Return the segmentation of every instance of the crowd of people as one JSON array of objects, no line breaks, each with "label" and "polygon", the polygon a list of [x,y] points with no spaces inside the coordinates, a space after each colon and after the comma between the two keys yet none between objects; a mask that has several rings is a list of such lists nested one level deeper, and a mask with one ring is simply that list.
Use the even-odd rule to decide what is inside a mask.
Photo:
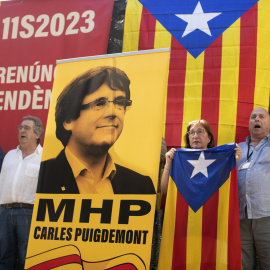
[{"label": "crowd of people", "polygon": [[[263,108],[255,108],[251,113],[249,120],[249,128],[250,136],[247,137],[245,142],[240,142],[235,149],[235,157],[237,164],[241,245],[243,270],[253,270],[255,265],[255,254],[257,254],[261,270],[270,270],[270,190],[269,186],[270,170],[270,117],[268,111]],[[0,270],[14,269],[16,255],[19,259],[20,269],[24,269],[25,258],[33,208],[41,161],[42,149],[40,143],[44,132],[40,119],[33,116],[25,116],[18,128],[19,136],[19,144],[17,148],[8,152],[4,157],[0,177]],[[207,149],[215,146],[214,134],[210,125],[206,120],[196,120],[189,123],[184,139],[186,148],[199,149]],[[170,171],[176,149],[172,148],[165,155],[165,162],[160,184],[161,193],[166,195],[168,186]],[[72,124],[78,117],[73,120],[63,118],[62,126],[69,131],[69,136],[65,144],[75,151],[73,139],[68,145],[69,138],[72,138],[73,130],[77,137],[76,123]],[[118,102],[105,100],[104,106],[109,106],[109,102],[113,102],[115,106],[119,106],[125,111],[126,106],[132,106],[128,100],[128,94],[122,90],[117,90],[122,102]],[[93,94],[106,91],[110,94],[112,89],[103,83],[92,93],[87,93],[86,98]],[[150,185],[150,192],[136,191],[137,194],[152,194]],[[89,101],[83,98],[81,102],[89,107]],[[76,193],[82,193],[83,186],[78,186]],[[115,174],[107,176],[106,180],[112,181]],[[108,166],[107,154],[102,160]],[[46,191],[46,180],[41,187]],[[116,187],[109,185],[111,192]],[[55,193],[61,193],[61,186]],[[102,170],[101,180],[106,171]],[[94,149],[95,153],[99,153],[99,149]],[[5,154],[0,152],[0,159]],[[85,177],[79,173],[78,178]],[[104,189],[109,186],[106,182]],[[112,120],[112,115],[107,121]],[[116,139],[122,133],[120,131]]]}]

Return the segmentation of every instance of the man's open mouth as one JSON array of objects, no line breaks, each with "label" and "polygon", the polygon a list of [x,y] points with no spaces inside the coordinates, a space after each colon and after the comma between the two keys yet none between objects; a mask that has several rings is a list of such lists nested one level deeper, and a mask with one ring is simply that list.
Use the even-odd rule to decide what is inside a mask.
[{"label": "man's open mouth", "polygon": [[255,124],[254,127],[256,129],[260,128],[262,127],[258,124]]}]

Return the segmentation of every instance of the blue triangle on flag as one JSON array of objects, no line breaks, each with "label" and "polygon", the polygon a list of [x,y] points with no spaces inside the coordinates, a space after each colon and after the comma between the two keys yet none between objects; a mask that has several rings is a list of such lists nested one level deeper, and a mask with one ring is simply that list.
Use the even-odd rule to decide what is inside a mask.
[{"label": "blue triangle on flag", "polygon": [[236,144],[227,144],[224,145],[205,150],[191,149],[178,149],[174,154],[170,175],[180,193],[195,213],[227,180],[229,178],[231,170],[235,167],[236,163],[235,156],[235,152]]},{"label": "blue triangle on flag", "polygon": [[195,59],[228,28],[239,18],[256,3],[260,0],[138,0],[176,39]]}]

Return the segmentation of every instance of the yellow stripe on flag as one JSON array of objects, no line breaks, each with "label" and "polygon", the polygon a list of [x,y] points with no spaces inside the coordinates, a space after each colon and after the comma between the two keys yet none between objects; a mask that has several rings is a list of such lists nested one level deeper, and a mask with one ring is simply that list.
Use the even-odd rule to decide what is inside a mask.
[{"label": "yellow stripe on flag", "polygon": [[[159,255],[158,270],[171,269],[172,267],[172,262],[174,242],[175,225],[176,213],[177,189],[177,188],[174,182],[170,176],[167,194],[165,212],[166,218],[164,218],[162,234],[162,239],[160,249],[162,251]],[[169,218],[167,218],[168,216],[169,214]]]},{"label": "yellow stripe on flag", "polygon": [[222,40],[222,51],[221,74],[220,92],[219,113],[219,121],[218,132],[217,145],[220,145],[234,142],[235,138],[236,127],[237,111],[238,93],[239,71],[240,47],[240,20],[237,20],[234,24],[223,33]]},{"label": "yellow stripe on flag", "polygon": [[269,49],[270,47],[270,22],[269,18],[270,10],[269,0],[258,1],[258,16],[257,39],[257,49],[256,76],[254,98],[254,107],[263,107],[268,110],[269,103],[270,73],[269,67],[270,59]]},{"label": "yellow stripe on flag", "polygon": [[[182,134],[182,142],[184,142],[183,138],[186,132],[186,129],[190,121],[196,120],[201,118],[202,85],[203,80],[204,60],[204,52],[195,60],[188,52],[187,56],[186,73],[185,82],[184,105],[183,119]],[[186,253],[187,270],[193,270],[200,269],[201,256],[202,230],[202,209],[199,209],[195,214],[189,206],[188,218],[187,233],[187,255]]]},{"label": "yellow stripe on flag", "polygon": [[123,43],[123,47],[122,51],[125,52],[134,51],[138,51],[140,28],[141,18],[143,6],[141,5],[139,1],[127,1],[125,17],[124,28]]},{"label": "yellow stripe on flag", "polygon": [[170,48],[171,46],[171,35],[157,20],[156,22],[156,27],[155,36],[154,45],[154,49],[165,48]]},{"label": "yellow stripe on flag", "polygon": [[231,180],[230,176],[229,178],[223,185],[219,190],[219,197],[218,216],[217,237],[217,244],[216,265],[216,270],[227,270],[228,258],[228,236],[229,208],[230,186],[230,178]]},{"label": "yellow stripe on flag", "polygon": [[[219,120],[217,146],[223,144],[235,142],[237,112],[238,94],[239,70],[240,48],[240,20],[237,20],[234,24],[223,33],[222,40],[222,52],[221,75],[220,93],[219,114]],[[227,270],[228,254],[228,225],[230,182],[230,177],[219,190],[218,222],[217,231],[217,245],[216,262],[217,270]]]},{"label": "yellow stripe on flag", "polygon": [[201,261],[202,233],[202,206],[195,214],[194,211],[189,207],[188,215],[187,236],[187,244],[186,265],[186,270],[200,270],[201,266]]},{"label": "yellow stripe on flag", "polygon": [[195,60],[188,52],[187,55],[186,73],[185,80],[184,107],[183,112],[182,137],[181,144],[184,148],[184,142],[183,138],[186,132],[187,127],[189,122],[195,120],[199,120],[201,117],[201,112],[202,90],[203,75],[204,67],[204,52]]}]

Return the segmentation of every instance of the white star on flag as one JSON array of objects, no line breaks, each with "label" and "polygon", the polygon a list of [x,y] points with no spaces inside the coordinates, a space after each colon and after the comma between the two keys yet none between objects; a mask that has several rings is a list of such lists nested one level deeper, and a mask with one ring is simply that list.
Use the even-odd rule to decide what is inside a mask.
[{"label": "white star on flag", "polygon": [[210,36],[212,36],[208,25],[208,21],[212,20],[212,19],[221,14],[221,12],[217,13],[204,13],[204,12],[201,5],[199,1],[193,13],[194,14],[176,14],[174,15],[188,23],[184,32],[182,36],[183,37],[194,31],[198,29],[202,31]]},{"label": "white star on flag", "polygon": [[213,159],[205,160],[204,152],[202,151],[198,160],[186,160],[195,167],[194,168],[194,169],[190,178],[190,179],[200,172],[203,174],[207,177],[208,177],[208,174],[207,167],[215,161],[217,159]]}]

